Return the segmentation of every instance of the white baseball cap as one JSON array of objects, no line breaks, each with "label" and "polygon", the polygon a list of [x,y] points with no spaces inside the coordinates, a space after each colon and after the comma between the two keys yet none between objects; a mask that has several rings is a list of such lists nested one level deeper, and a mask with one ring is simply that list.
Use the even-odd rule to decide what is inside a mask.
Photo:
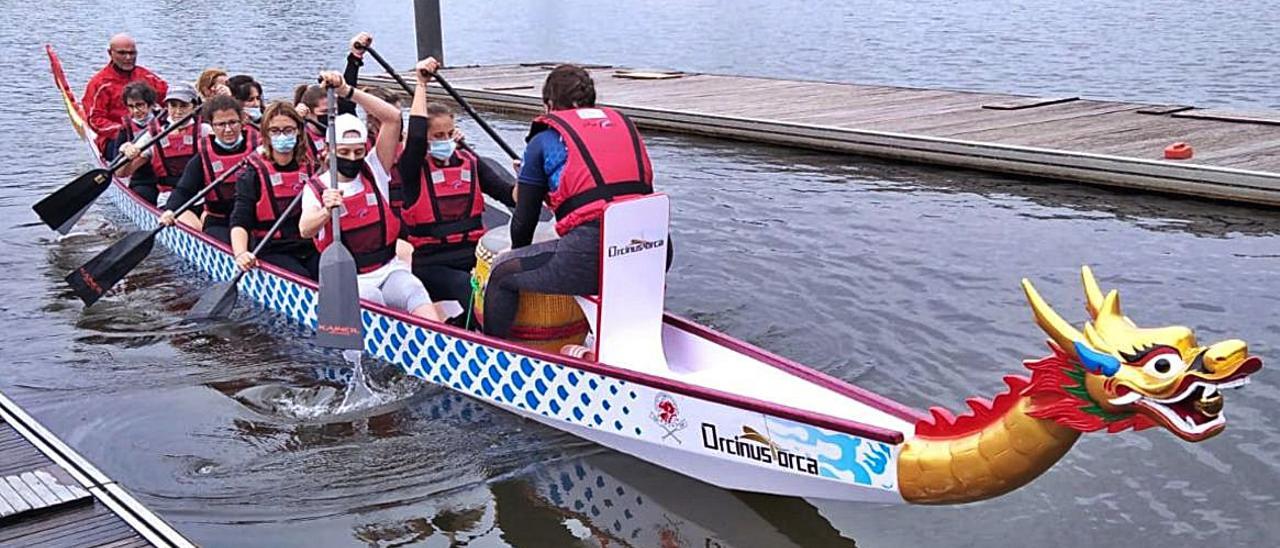
[{"label": "white baseball cap", "polygon": [[[356,116],[352,114],[347,113],[339,115],[335,118],[336,143],[340,145],[367,144],[367,128],[365,123]],[[348,135],[353,131],[359,135],[355,136]]]}]

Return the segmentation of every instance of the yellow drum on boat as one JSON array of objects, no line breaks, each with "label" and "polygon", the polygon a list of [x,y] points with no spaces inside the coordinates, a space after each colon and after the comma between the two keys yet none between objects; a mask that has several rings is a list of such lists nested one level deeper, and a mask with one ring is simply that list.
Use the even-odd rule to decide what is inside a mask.
[{"label": "yellow drum on boat", "polygon": [[[557,352],[566,344],[582,344],[590,328],[581,309],[572,296],[522,292],[511,336],[516,342],[551,352]],[[484,295],[494,261],[498,254],[509,249],[511,245],[509,225],[489,230],[476,247],[477,262],[472,276],[478,281],[474,304],[476,317],[483,325]],[[534,243],[557,238],[551,223],[540,223],[535,233]]]}]

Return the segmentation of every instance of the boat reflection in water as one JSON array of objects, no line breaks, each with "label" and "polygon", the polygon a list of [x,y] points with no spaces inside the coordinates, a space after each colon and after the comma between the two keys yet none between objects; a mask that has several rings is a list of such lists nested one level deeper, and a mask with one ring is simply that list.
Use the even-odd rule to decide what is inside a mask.
[{"label": "boat reflection in water", "polygon": [[[357,538],[372,545],[387,546],[419,541],[438,535],[457,545],[505,543],[514,546],[757,547],[821,546],[854,546],[855,542],[844,537],[804,499],[735,492],[712,486],[610,450],[584,455],[576,455],[530,465],[508,475],[431,499],[432,513],[388,523],[368,523],[355,529]],[[493,408],[449,391],[420,404],[420,410],[434,419],[463,425],[494,420]],[[588,450],[598,451],[594,445],[582,445]]]},{"label": "boat reflection in water", "polygon": [[[466,431],[496,422],[516,421],[535,438],[547,433],[562,440],[551,451],[533,450],[523,457],[512,454],[509,471],[485,478],[456,478],[445,483],[419,486],[419,494],[402,493],[391,516],[377,512],[380,521],[356,522],[352,530],[353,540],[373,546],[444,542],[451,546],[478,545],[544,546],[727,547],[854,546],[855,542],[844,537],[804,499],[736,492],[722,489],[567,436],[556,436],[531,422],[494,412],[494,408],[459,394],[429,387],[397,402],[360,412],[297,419],[298,410],[310,406],[333,409],[353,374],[347,367],[309,367],[318,384],[295,388],[273,383],[231,382],[210,385],[260,414],[287,419],[283,421],[236,421],[236,426],[246,438],[284,434],[292,440],[285,444],[290,450],[337,442],[353,436],[394,437],[415,435],[413,424],[421,420],[438,427]],[[429,469],[442,464],[424,456],[421,461],[401,468],[397,473],[412,474],[415,466]],[[348,509],[357,517],[365,508]]]}]

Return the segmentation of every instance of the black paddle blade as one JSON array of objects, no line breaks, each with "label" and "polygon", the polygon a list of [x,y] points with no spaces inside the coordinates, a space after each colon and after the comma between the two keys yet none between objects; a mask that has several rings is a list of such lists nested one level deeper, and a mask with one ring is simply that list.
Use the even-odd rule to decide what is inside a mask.
[{"label": "black paddle blade", "polygon": [[347,248],[339,241],[328,246],[321,255],[319,274],[319,293],[317,311],[318,320],[316,332],[316,343],[324,347],[355,350],[363,350],[363,332],[355,261]]},{"label": "black paddle blade", "polygon": [[222,320],[229,316],[237,301],[238,292],[237,283],[240,277],[236,276],[233,280],[218,283],[209,288],[186,314],[186,319],[191,321]]},{"label": "black paddle blade", "polygon": [[154,244],[155,231],[136,231],[112,245],[76,270],[68,274],[65,279],[77,295],[87,306],[91,306],[129,272],[148,256]]},{"label": "black paddle blade", "polygon": [[82,175],[35,204],[33,209],[44,223],[54,230],[60,230],[70,220],[75,218],[90,205],[108,188],[112,175],[107,169],[94,169]]}]

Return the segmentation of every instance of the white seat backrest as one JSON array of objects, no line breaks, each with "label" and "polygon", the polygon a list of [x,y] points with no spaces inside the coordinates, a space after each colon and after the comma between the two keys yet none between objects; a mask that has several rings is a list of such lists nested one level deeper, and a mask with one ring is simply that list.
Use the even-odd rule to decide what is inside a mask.
[{"label": "white seat backrest", "polygon": [[595,326],[596,353],[598,362],[653,373],[665,372],[667,366],[662,344],[662,323],[664,311],[666,262],[669,230],[670,202],[666,194],[653,194],[646,197],[610,203],[603,214],[600,272],[600,297]]}]

